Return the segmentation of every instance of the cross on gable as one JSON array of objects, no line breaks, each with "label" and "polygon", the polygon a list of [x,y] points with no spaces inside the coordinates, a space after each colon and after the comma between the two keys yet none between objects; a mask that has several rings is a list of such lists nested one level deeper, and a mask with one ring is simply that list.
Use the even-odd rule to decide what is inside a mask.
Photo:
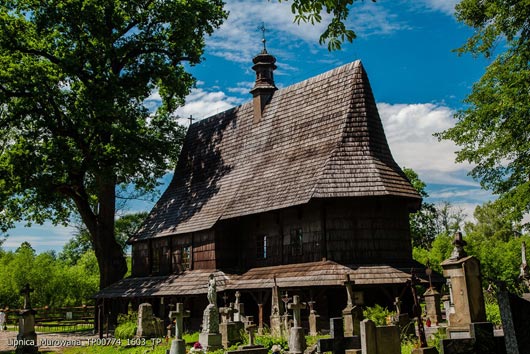
[{"label": "cross on gable", "polygon": [[175,321],[175,335],[176,339],[182,339],[183,329],[183,318],[188,317],[190,317],[190,311],[186,310],[184,310],[184,304],[182,303],[178,303],[176,304],[176,308],[174,311],[170,311],[169,313],[169,317],[170,319]]},{"label": "cross on gable", "polygon": [[306,308],[306,304],[300,302],[300,299],[298,295],[294,295],[293,298],[293,302],[288,304],[288,309],[293,310],[293,314],[294,322],[293,326],[296,327],[300,327],[301,322],[300,319],[300,313],[301,309],[305,309]]}]

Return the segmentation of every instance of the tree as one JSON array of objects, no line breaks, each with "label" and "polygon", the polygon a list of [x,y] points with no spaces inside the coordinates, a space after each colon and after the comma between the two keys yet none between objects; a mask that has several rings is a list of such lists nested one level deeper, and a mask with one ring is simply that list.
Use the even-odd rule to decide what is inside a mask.
[{"label": "tree", "polygon": [[451,139],[461,148],[457,153],[457,161],[468,161],[474,165],[471,175],[480,182],[482,187],[500,195],[499,201],[507,212],[507,216],[513,220],[521,220],[524,213],[530,211],[530,133],[530,44],[530,3],[526,1],[514,1],[504,0],[494,1],[472,0],[463,0],[456,6],[456,15],[458,20],[474,28],[475,33],[458,52],[483,56],[494,59],[482,77],[473,87],[472,91],[466,99],[467,106],[456,114],[457,125],[437,135],[441,139]]},{"label": "tree", "polygon": [[[89,232],[100,270],[100,286],[104,287],[122,278],[127,269],[121,246],[114,239],[115,198],[117,186],[130,185],[141,191],[153,190],[158,180],[177,160],[183,131],[171,114],[184,98],[194,83],[192,76],[185,71],[184,62],[193,65],[200,62],[204,44],[204,36],[212,33],[226,17],[221,0],[156,1],[148,0],[46,0],[42,1],[8,0],[0,3],[0,187],[0,223],[4,230],[16,221],[67,223],[74,210],[78,213]],[[149,112],[143,104],[144,100],[157,89],[162,99],[162,106],[154,112]]]},{"label": "tree", "polygon": [[[77,264],[84,254],[93,249],[93,246],[90,240],[90,234],[83,223],[79,223],[76,227],[76,231],[71,239],[64,245],[59,257],[62,260],[71,265]],[[147,216],[148,212],[137,212],[139,213],[128,214],[124,215],[116,220],[115,225],[115,239],[124,251],[127,245],[126,242],[139,228]]]},{"label": "tree", "polygon": [[[321,34],[319,42],[321,44],[328,42],[328,50],[335,50],[341,49],[341,44],[346,40],[351,43],[356,37],[355,32],[347,28],[344,22],[348,18],[350,11],[350,7],[356,0],[335,1],[323,0],[292,0],[291,9],[292,13],[295,14],[295,23],[305,22],[313,24],[322,22],[322,13],[331,14],[331,19],[325,31]],[[377,0],[371,0],[373,3]],[[281,2],[283,0],[277,0]]]},{"label": "tree", "polygon": [[421,180],[416,172],[409,168],[403,168],[403,171],[413,186],[424,200],[422,202],[420,209],[415,213],[410,214],[409,219],[411,232],[412,246],[430,249],[431,245],[438,233],[437,222],[437,210],[434,204],[425,202],[425,198],[430,197],[426,191],[426,184]]},{"label": "tree", "polygon": [[498,239],[506,242],[515,235],[521,235],[521,230],[520,225],[510,219],[507,215],[507,211],[501,204],[494,202],[486,202],[482,206],[478,205],[475,209],[473,215],[476,221],[475,223],[467,222],[465,224],[465,232],[468,237],[483,239]]}]

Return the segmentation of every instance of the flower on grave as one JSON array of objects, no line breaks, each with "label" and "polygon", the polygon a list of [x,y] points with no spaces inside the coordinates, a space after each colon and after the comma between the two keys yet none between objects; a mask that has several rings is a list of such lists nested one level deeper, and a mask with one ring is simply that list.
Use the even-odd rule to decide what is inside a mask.
[{"label": "flower on grave", "polygon": [[190,350],[189,353],[204,353],[205,351],[202,347],[202,345],[198,342],[196,342]]}]

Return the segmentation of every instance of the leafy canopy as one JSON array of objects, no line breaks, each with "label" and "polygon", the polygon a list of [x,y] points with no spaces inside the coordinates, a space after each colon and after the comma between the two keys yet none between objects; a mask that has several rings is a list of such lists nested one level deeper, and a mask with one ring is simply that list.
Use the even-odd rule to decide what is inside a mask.
[{"label": "leafy canopy", "polygon": [[439,138],[452,140],[461,148],[457,153],[457,161],[468,161],[475,165],[470,174],[481,183],[482,187],[500,195],[500,202],[508,212],[507,216],[513,220],[521,220],[524,213],[530,211],[530,39],[530,5],[529,1],[489,0],[463,0],[456,7],[456,15],[458,20],[474,28],[476,32],[458,52],[463,53],[469,52],[475,55],[483,55],[494,59],[483,76],[473,87],[472,91],[465,101],[468,105],[456,114],[457,122],[455,126],[439,134]]},{"label": "leafy canopy", "polygon": [[[101,181],[106,180],[116,184],[135,184],[138,189],[150,190],[176,160],[183,132],[170,114],[182,101],[195,82],[182,63],[196,64],[200,62],[204,44],[204,35],[211,34],[226,17],[221,0],[162,1],[76,0],[10,0],[0,3],[0,201],[2,217],[0,223],[4,231],[16,220],[25,219],[38,222],[50,219],[57,223],[67,221],[74,203],[83,212],[97,213],[97,205],[101,202]],[[148,112],[143,103],[155,90],[160,94],[163,104],[156,112]]]},{"label": "leafy canopy", "polygon": [[[339,1],[331,0],[292,0],[291,10],[295,16],[295,23],[303,22],[313,24],[322,22],[322,14],[325,13],[332,16],[330,22],[325,30],[321,35],[319,41],[320,44],[328,43],[328,48],[330,51],[335,50],[340,50],[341,46],[344,41],[352,42],[356,35],[354,31],[346,27],[345,23],[350,13],[350,8],[356,0],[343,0]],[[371,0],[373,3],[377,0]]]}]

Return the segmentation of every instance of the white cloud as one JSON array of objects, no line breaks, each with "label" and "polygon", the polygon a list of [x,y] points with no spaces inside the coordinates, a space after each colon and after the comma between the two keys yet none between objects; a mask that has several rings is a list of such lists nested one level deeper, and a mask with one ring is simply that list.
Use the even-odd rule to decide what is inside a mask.
[{"label": "white cloud", "polygon": [[34,249],[38,252],[42,252],[48,250],[53,250],[60,251],[66,242],[71,238],[72,238],[75,231],[75,227],[54,226],[50,223],[47,222],[42,225],[34,225],[30,227],[24,227],[23,224],[17,224],[16,228],[9,231],[9,236],[1,247],[8,250],[14,250],[20,246],[22,242],[29,242]]},{"label": "white cloud", "polygon": [[420,174],[421,179],[429,183],[456,184],[476,186],[474,182],[461,177],[463,171],[467,171],[471,168],[469,164],[455,164],[455,157],[456,145],[450,141],[439,141],[434,137],[433,133],[442,131],[453,126],[453,111],[447,107],[430,103],[418,104],[397,104],[379,103],[378,108],[389,144],[396,162],[401,166],[405,166],[413,169]]},{"label": "white cloud", "polygon": [[421,0],[420,2],[427,8],[435,11],[439,11],[448,15],[453,15],[455,6],[459,1],[460,0]]},{"label": "white cloud", "polygon": [[[295,16],[291,11],[289,2],[268,1],[260,0],[227,0],[224,8],[230,12],[228,18],[221,27],[207,41],[207,48],[210,53],[228,60],[247,64],[262,48],[260,32],[257,28],[263,21],[267,29],[266,36],[268,45],[272,46],[275,55],[288,60],[296,55],[302,45],[309,45],[310,50],[314,51],[320,48],[318,41],[331,19],[331,15],[324,12],[320,23],[310,24],[301,22],[298,26],[294,21]],[[353,7],[348,20],[348,27],[365,36],[372,34],[387,34],[409,27],[398,21],[396,16],[390,13],[382,6],[367,1],[356,3]]]},{"label": "white cloud", "polygon": [[194,88],[186,98],[186,104],[182,107],[178,108],[175,112],[177,116],[182,117],[182,124],[185,125],[189,124],[188,118],[191,114],[196,119],[202,119],[226,110],[234,106],[241,104],[243,100],[232,96],[228,96],[222,91],[210,91],[200,88]]}]

